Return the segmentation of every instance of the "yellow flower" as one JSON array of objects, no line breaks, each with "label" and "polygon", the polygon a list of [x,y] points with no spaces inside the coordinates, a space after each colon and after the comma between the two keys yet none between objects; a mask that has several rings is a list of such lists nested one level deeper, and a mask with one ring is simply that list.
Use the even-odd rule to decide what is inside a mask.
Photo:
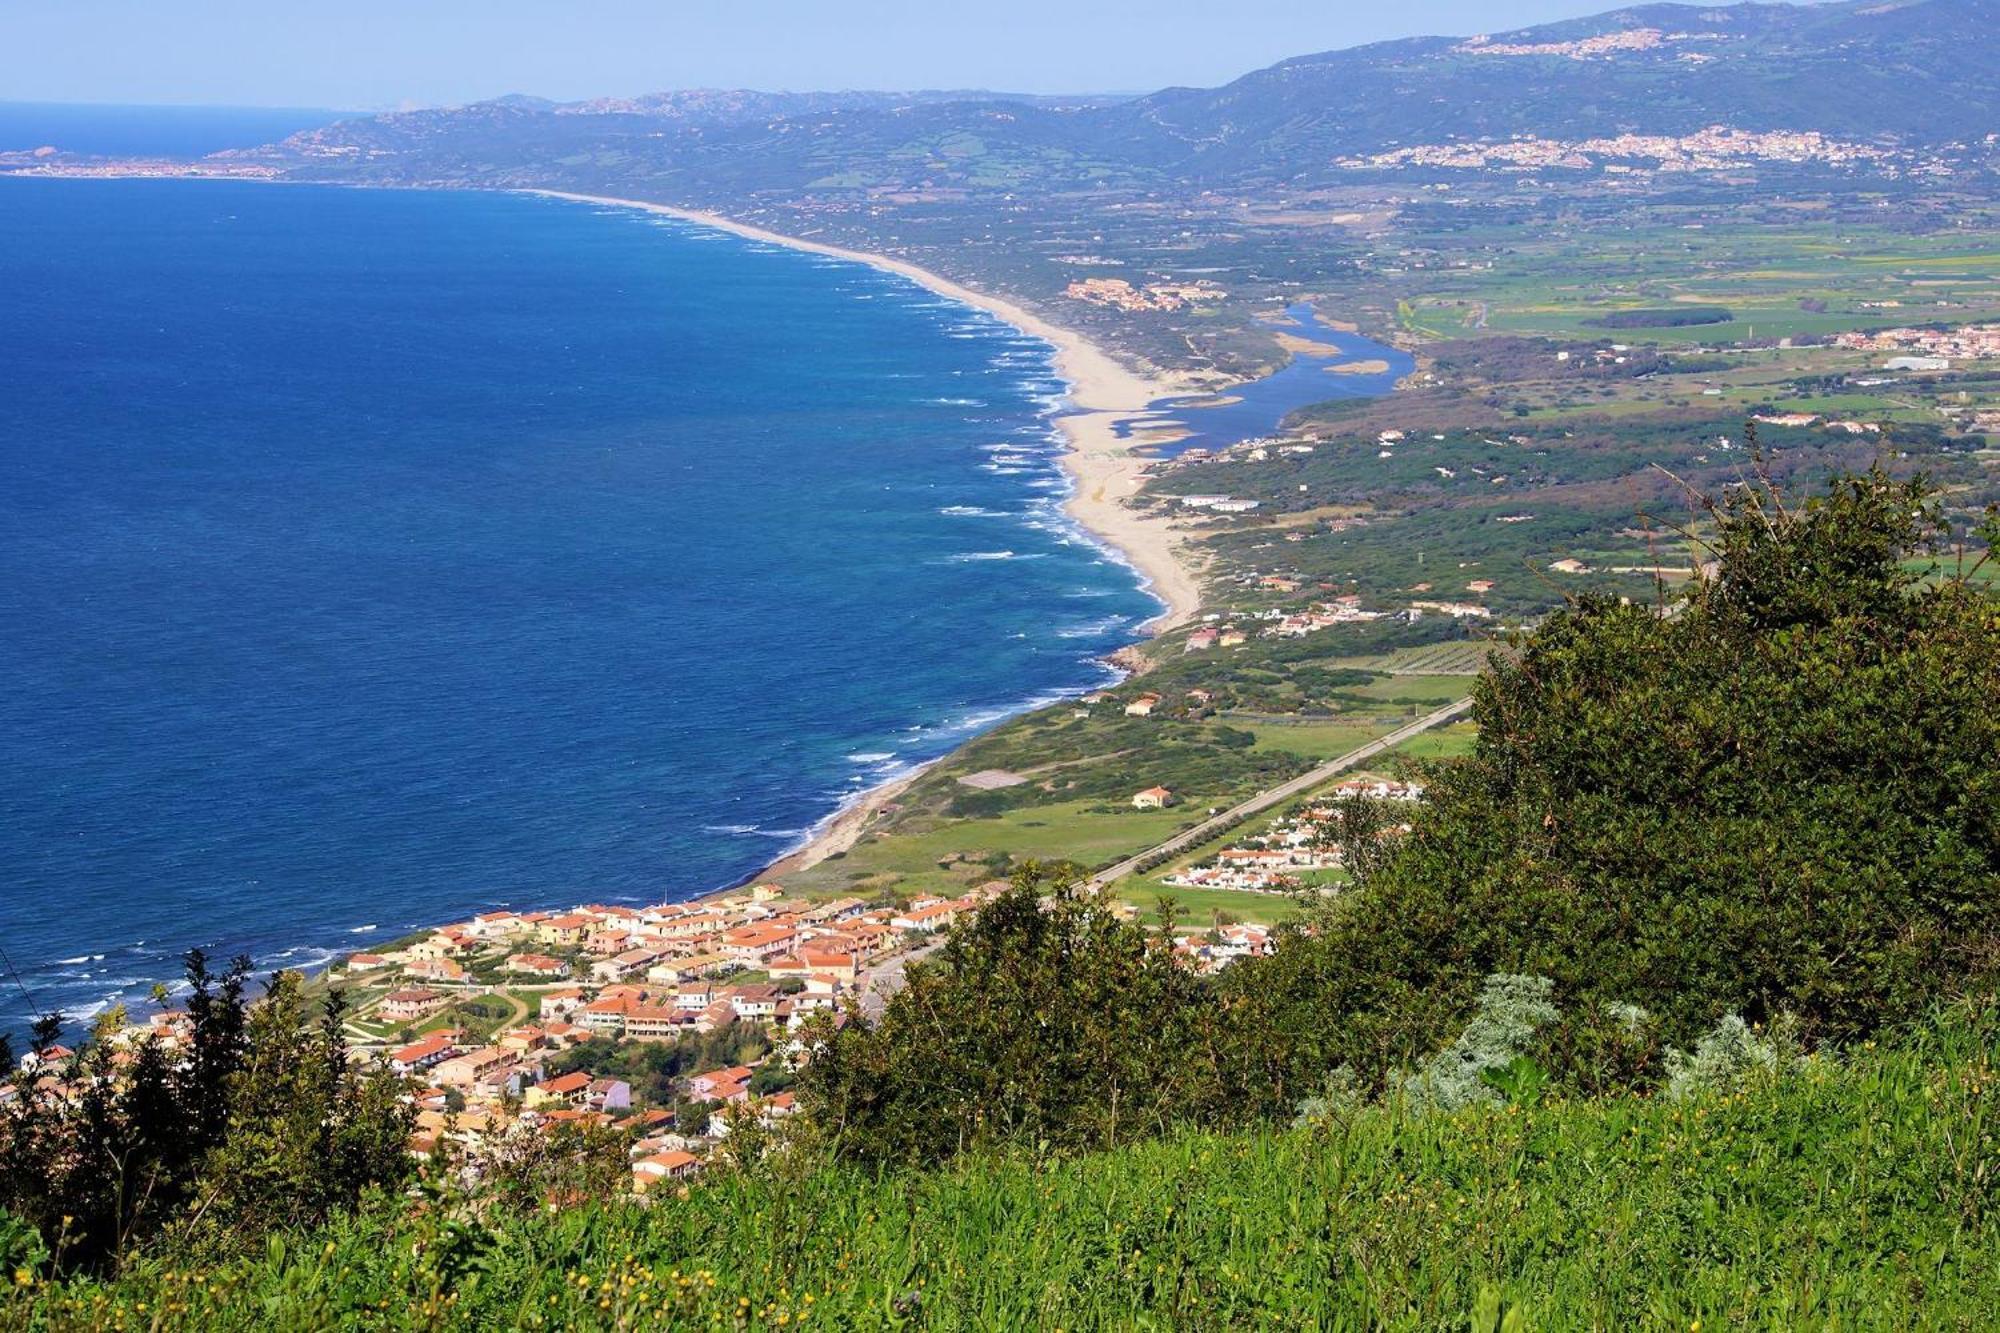
[{"label": "yellow flower", "polygon": [[14,1276],[15,1284],[24,1286],[33,1284],[33,1274],[26,1268],[16,1269]]}]

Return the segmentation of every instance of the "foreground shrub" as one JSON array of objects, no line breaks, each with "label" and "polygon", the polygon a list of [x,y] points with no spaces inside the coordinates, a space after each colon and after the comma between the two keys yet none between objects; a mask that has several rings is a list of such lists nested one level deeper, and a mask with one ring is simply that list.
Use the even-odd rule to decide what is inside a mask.
[{"label": "foreground shrub", "polygon": [[184,1021],[171,1034],[128,1029],[117,1011],[100,1020],[89,1041],[67,1058],[57,1058],[55,1018],[38,1023],[33,1047],[0,1103],[0,1250],[31,1255],[64,1268],[112,1268],[132,1249],[167,1233],[181,1252],[199,1253],[261,1244],[266,1231],[310,1225],[353,1203],[373,1186],[400,1184],[412,1167],[407,1144],[413,1114],[400,1079],[350,1063],[344,1032],[345,1010],[337,991],[313,1013],[296,972],[279,972],[254,1006],[246,998],[247,958],[216,976],[196,950],[188,958],[189,993]]},{"label": "foreground shrub", "polygon": [[[1551,618],[1475,684],[1476,750],[1467,758],[1435,765],[1412,831],[1350,894],[1323,908],[1269,961],[1234,970],[1230,989],[1285,1041],[1290,1080],[1308,1085],[1344,1063],[1375,1083],[1426,1058],[1463,1025],[1489,973],[1548,976],[1566,1013],[1633,1003],[1652,1016],[1664,1041],[1686,1049],[1728,1012],[1758,1024],[1792,1013],[1806,1042],[1855,1040],[1911,1020],[1942,998],[1991,980],[2000,949],[2000,715],[2000,598],[1951,564],[1924,571],[1908,563],[1952,535],[1924,486],[1875,474],[1838,480],[1830,494],[1795,509],[1769,490],[1744,486],[1713,511],[1715,569],[1672,606],[1657,608],[1586,599]],[[1551,1071],[1575,1088],[1627,1066],[1649,1077],[1653,1058],[1603,1025],[1591,1040],[1555,1040],[1586,1064]]]},{"label": "foreground shrub", "polygon": [[837,1154],[869,1162],[935,1162],[969,1149],[1011,1143],[1042,1150],[1109,1146],[1187,1122],[1214,1124],[1244,1117],[1252,1109],[1243,1092],[1243,1034],[1228,1025],[1209,985],[1173,959],[1168,932],[1151,933],[1118,919],[1105,904],[1077,892],[1074,868],[1031,865],[927,960],[910,964],[907,983],[875,1022],[820,1029],[798,1088],[807,1119]]},{"label": "foreground shrub", "polygon": [[710,1177],[656,1203],[510,1215],[442,1197],[365,1212],[224,1264],[191,1266],[171,1253],[146,1260],[120,1281],[34,1285],[0,1297],[0,1326],[216,1330],[342,1327],[433,1329],[923,1328],[927,1329],[1362,1328],[1465,1330],[1474,1314],[1518,1311],[1525,1329],[1989,1327],[2000,1304],[2000,1147],[1993,1104],[2000,1031],[1990,1010],[1962,1009],[1900,1046],[1810,1059],[1752,1087],[1689,1096],[1477,1105],[1449,1115],[1367,1105],[1307,1131],[1184,1134],[1073,1158],[974,1154],[945,1170],[880,1172],[856,1167]]}]

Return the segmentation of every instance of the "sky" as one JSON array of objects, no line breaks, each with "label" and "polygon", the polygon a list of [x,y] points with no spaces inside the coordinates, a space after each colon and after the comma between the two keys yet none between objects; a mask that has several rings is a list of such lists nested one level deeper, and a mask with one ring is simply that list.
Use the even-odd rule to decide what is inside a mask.
[{"label": "sky", "polygon": [[0,0],[0,100],[315,107],[358,110],[461,103],[517,91],[564,100],[692,87],[745,87],[766,90],[981,88],[1021,92],[1148,91],[1173,84],[1211,86],[1288,56],[1410,35],[1490,32],[1617,8],[1617,0],[1203,0],[339,0]]}]

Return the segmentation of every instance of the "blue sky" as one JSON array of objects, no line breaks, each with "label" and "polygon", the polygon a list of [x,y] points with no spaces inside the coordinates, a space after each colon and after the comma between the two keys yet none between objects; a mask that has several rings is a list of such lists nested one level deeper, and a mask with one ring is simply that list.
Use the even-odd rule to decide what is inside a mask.
[{"label": "blue sky", "polygon": [[1290,55],[1415,34],[1493,31],[1616,8],[1615,0],[1423,0],[1362,4],[1345,0],[690,0],[251,0],[0,0],[0,100],[315,106],[355,109],[461,102],[518,91],[565,99],[689,87],[752,87],[770,90],[973,87],[1039,92],[1148,90],[1172,84],[1211,85]]}]

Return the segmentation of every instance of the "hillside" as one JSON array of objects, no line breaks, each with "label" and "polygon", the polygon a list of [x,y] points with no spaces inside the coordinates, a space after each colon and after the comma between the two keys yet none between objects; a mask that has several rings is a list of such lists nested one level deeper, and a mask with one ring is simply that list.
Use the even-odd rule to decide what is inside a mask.
[{"label": "hillside", "polygon": [[849,1168],[720,1175],[648,1206],[606,1203],[557,1215],[486,1209],[447,1191],[421,1211],[374,1210],[219,1263],[150,1258],[119,1280],[11,1286],[0,1294],[0,1325],[52,1330],[373,1327],[394,1329],[1179,1328],[1607,1329],[1622,1328],[1983,1327],[2000,1299],[1992,1095],[1996,1034],[1991,1010],[1958,1011],[1902,1049],[1862,1050],[1675,1100],[1513,1103],[1436,1116],[1372,1107],[1285,1131],[1187,1136],[1067,1159],[979,1158],[938,1173],[876,1175]]},{"label": "hillside", "polygon": [[[1245,188],[1323,184],[1359,169],[1344,161],[1419,147],[1523,137],[1570,145],[1633,135],[1680,138],[1717,126],[1748,134],[1817,133],[1844,146],[1911,156],[1844,158],[1808,148],[1807,157],[1833,167],[1983,156],[2000,87],[2000,64],[1987,37],[2000,23],[1997,0],[1855,0],[1831,5],[1648,6],[1504,34],[1410,39],[1294,58],[1213,89],[1170,89],[1132,100],[948,92],[793,94],[700,91],[559,105],[522,98],[354,121],[298,136],[258,156],[309,176],[504,182],[649,177],[686,194],[874,188],[931,189]],[[1782,160],[1789,149],[1767,144],[1748,154]]]}]

